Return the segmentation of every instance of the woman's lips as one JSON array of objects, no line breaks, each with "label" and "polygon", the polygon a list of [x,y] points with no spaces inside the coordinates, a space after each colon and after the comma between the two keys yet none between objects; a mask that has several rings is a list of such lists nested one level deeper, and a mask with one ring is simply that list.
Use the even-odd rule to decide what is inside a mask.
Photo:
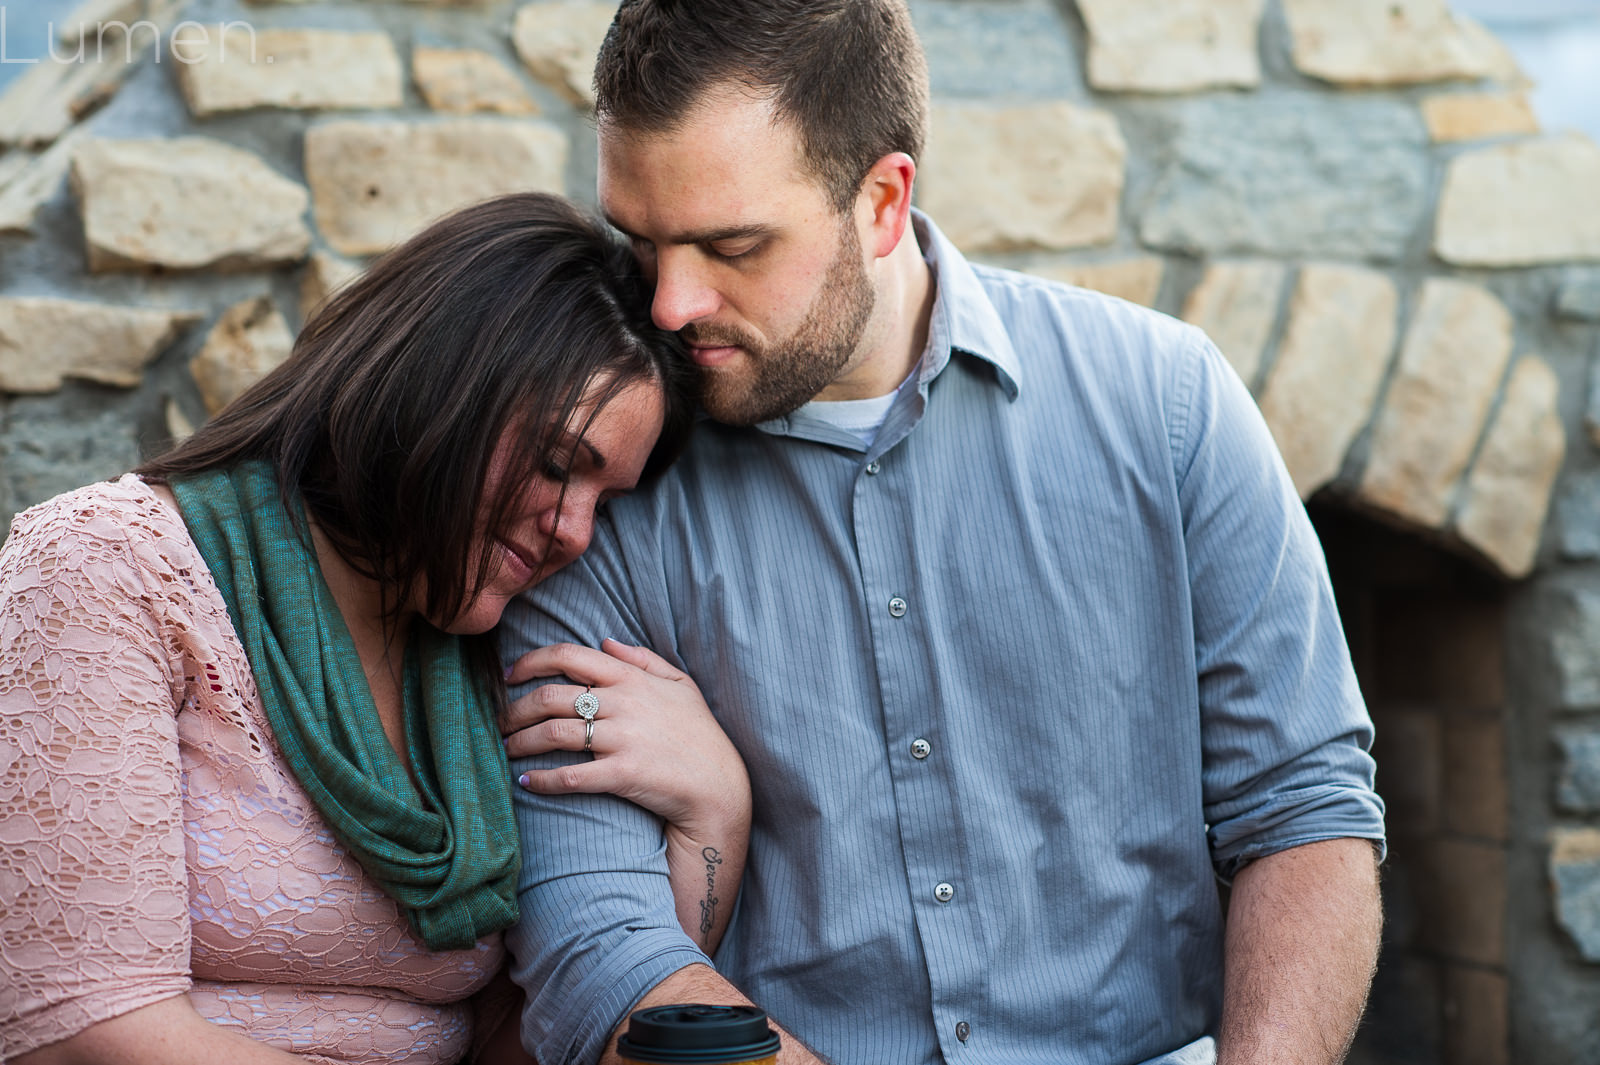
[{"label": "woman's lips", "polygon": [[539,564],[537,558],[531,553],[511,543],[500,541],[500,546],[504,552],[509,573],[519,583],[531,582],[537,575]]}]

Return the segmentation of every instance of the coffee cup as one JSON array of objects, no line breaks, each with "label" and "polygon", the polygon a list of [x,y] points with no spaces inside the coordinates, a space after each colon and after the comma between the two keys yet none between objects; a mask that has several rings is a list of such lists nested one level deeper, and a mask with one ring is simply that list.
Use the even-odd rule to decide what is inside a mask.
[{"label": "coffee cup", "polygon": [[766,1014],[759,1007],[695,1004],[677,1004],[638,1010],[631,1015],[626,1033],[618,1039],[617,1050],[620,1057],[632,1065],[775,1065],[780,1043],[778,1034],[770,1028]]}]

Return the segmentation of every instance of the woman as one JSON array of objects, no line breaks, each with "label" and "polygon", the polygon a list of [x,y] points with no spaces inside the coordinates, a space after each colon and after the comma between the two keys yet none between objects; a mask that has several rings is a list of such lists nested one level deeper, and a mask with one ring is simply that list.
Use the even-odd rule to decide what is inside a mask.
[{"label": "woman", "polygon": [[[381,260],[308,322],[290,359],[171,453],[116,481],[71,492],[18,516],[0,558],[0,1059],[28,1065],[74,1062],[458,1062],[490,1033],[514,1005],[490,986],[504,959],[498,932],[514,920],[518,859],[505,756],[494,723],[502,673],[489,632],[507,601],[585,550],[595,508],[670,461],[688,428],[687,368],[671,337],[654,329],[631,257],[593,221],[554,196],[520,195],[476,205],[440,222]],[[669,817],[687,811],[742,856],[749,792],[742,766],[689,682],[642,649],[606,645],[642,687],[656,686],[676,751],[689,739],[696,765],[662,759],[624,783],[640,803]],[[692,899],[703,869],[673,866],[673,886]]]}]

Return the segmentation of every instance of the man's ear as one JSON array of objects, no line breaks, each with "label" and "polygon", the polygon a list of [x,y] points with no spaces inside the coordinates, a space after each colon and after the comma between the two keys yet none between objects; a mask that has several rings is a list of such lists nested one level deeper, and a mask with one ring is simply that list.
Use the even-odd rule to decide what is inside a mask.
[{"label": "man's ear", "polygon": [[868,172],[863,180],[858,201],[858,220],[866,225],[863,244],[877,258],[887,257],[898,246],[908,225],[916,167],[910,156],[901,152],[894,152],[881,157]]}]

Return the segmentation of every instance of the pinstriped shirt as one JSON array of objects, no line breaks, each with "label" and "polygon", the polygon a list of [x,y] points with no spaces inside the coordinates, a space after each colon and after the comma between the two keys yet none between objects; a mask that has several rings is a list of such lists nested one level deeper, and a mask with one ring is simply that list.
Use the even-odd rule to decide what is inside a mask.
[{"label": "pinstriped shirt", "polygon": [[[1318,543],[1251,397],[1202,333],[1164,316],[1101,295],[969,263],[920,215],[916,230],[937,282],[927,351],[872,443],[813,419],[782,419],[744,430],[701,421],[687,455],[658,483],[608,507],[587,554],[508,611],[501,638],[507,655],[566,639],[593,645],[606,636],[650,646],[693,675],[751,771],[755,817],[745,881],[716,967],[785,1025],[839,1065],[1208,1063],[1220,1010],[1222,919],[1215,880],[1249,859],[1315,839],[1382,836],[1382,803],[1372,790],[1371,727],[1350,664]],[[541,798],[517,794],[525,846],[521,921],[511,935],[518,979],[530,994],[523,1039],[547,1065],[592,1061],[630,1006],[657,981],[702,957],[676,926],[657,820],[611,796]]]}]

